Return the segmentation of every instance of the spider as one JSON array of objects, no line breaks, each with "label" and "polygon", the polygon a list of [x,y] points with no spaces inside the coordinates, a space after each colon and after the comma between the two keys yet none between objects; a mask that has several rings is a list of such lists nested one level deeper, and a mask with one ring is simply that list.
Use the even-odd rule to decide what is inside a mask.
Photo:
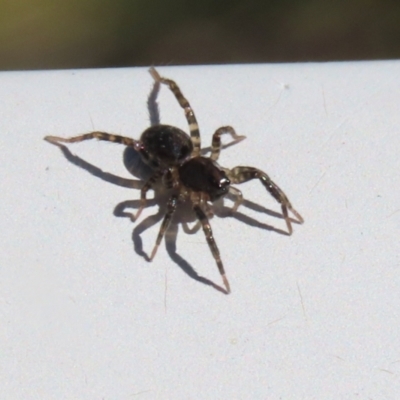
[{"label": "spider", "polygon": [[179,128],[168,125],[160,124],[147,128],[138,140],[118,135],[97,131],[67,138],[46,135],[45,140],[54,144],[59,142],[68,143],[80,142],[86,140],[95,139],[117,143],[132,147],[139,153],[144,162],[152,168],[153,173],[141,188],[140,205],[133,220],[138,219],[147,202],[146,197],[147,192],[160,180],[166,188],[171,189],[172,193],[167,203],[167,210],[163,220],[149,261],[153,259],[177,208],[179,202],[189,200],[204,232],[208,245],[216,263],[226,289],[226,293],[230,293],[230,287],[216,242],[214,238],[208,217],[212,213],[210,204],[230,193],[235,199],[231,212],[235,212],[243,201],[242,192],[230,184],[240,184],[257,178],[277,202],[281,204],[282,213],[287,225],[288,235],[292,234],[291,220],[288,215],[289,209],[293,214],[299,223],[303,223],[303,218],[292,206],[286,195],[270,178],[266,173],[256,168],[247,166],[237,166],[231,169],[221,167],[217,162],[221,149],[221,136],[228,133],[232,138],[234,143],[243,140],[246,136],[239,136],[231,126],[224,126],[217,129],[212,138],[211,153],[209,157],[201,156],[201,142],[198,124],[192,108],[176,83],[172,80],[160,76],[156,69],[152,67],[149,72],[156,83],[168,86],[183,109],[189,126],[190,136]]}]

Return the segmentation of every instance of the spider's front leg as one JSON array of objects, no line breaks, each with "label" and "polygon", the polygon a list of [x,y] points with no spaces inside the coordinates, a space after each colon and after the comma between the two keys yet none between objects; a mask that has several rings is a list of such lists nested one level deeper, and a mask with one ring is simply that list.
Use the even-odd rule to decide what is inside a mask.
[{"label": "spider's front leg", "polygon": [[154,67],[150,67],[149,71],[154,80],[168,86],[175,96],[179,104],[184,110],[187,121],[189,125],[190,134],[193,145],[193,151],[192,153],[193,157],[200,155],[201,142],[199,129],[197,121],[194,112],[189,103],[182,93],[179,87],[173,80],[161,77]]},{"label": "spider's front leg", "polygon": [[236,212],[239,207],[243,202],[244,199],[243,198],[242,192],[238,189],[232,186],[229,187],[229,192],[235,199],[234,204],[231,210],[231,212],[232,214]]},{"label": "spider's front leg", "polygon": [[247,136],[239,135],[237,134],[233,127],[229,126],[225,126],[217,129],[213,135],[212,140],[211,154],[210,158],[215,161],[218,160],[220,154],[221,148],[221,135],[224,134],[230,134],[233,140],[229,145],[237,143],[245,139],[246,137]]},{"label": "spider's front leg", "polygon": [[203,230],[205,234],[207,242],[214,258],[216,262],[228,295],[230,292],[230,286],[226,276],[217,245],[213,236],[212,230],[207,217],[204,212],[197,203],[193,208],[198,218],[202,225]]},{"label": "spider's front leg", "polygon": [[263,185],[268,191],[281,205],[282,213],[287,225],[288,232],[291,236],[293,230],[290,219],[288,215],[288,209],[292,212],[297,219],[299,223],[303,223],[304,221],[300,214],[293,208],[289,200],[285,194],[271,179],[266,173],[253,167],[238,166],[230,170],[227,170],[227,174],[232,184],[238,184],[246,182],[253,179],[259,179]]},{"label": "spider's front leg", "polygon": [[80,142],[86,140],[95,139],[117,143],[123,144],[134,148],[139,151],[140,143],[133,139],[126,137],[98,131],[92,132],[73,137],[67,138],[60,137],[54,136],[45,136],[43,139],[53,144],[64,143],[71,143]]}]

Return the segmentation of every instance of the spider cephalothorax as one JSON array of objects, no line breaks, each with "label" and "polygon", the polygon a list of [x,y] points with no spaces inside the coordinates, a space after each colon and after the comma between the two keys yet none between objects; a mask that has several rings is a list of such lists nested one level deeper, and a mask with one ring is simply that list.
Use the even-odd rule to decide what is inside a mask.
[{"label": "spider cephalothorax", "polygon": [[226,195],[229,191],[230,181],[225,172],[217,163],[209,158],[199,156],[192,158],[181,165],[178,171],[180,180],[183,186],[195,192],[203,193],[210,198],[208,199],[212,202]]},{"label": "spider cephalothorax", "polygon": [[184,110],[189,126],[190,136],[179,128],[167,125],[154,125],[143,132],[139,140],[102,132],[93,132],[70,138],[65,138],[53,136],[46,136],[45,140],[54,143],[62,142],[71,143],[96,138],[101,140],[119,143],[132,147],[139,152],[144,162],[152,168],[153,172],[151,176],[143,185],[141,189],[141,204],[135,216],[136,220],[146,205],[146,193],[160,179],[167,188],[173,189],[167,204],[167,210],[154,246],[150,259],[154,257],[180,201],[189,199],[192,203],[193,209],[203,228],[209,247],[216,262],[226,288],[226,293],[230,293],[230,286],[225,274],[219,251],[213,236],[206,212],[209,204],[229,193],[236,198],[232,211],[236,211],[243,200],[242,192],[230,184],[239,184],[254,179],[258,179],[272,196],[281,204],[283,216],[286,222],[289,234],[293,233],[288,213],[289,209],[301,224],[304,220],[292,206],[284,192],[272,181],[266,173],[254,167],[238,166],[231,169],[221,167],[217,162],[221,149],[221,135],[229,134],[236,143],[245,138],[236,134],[235,130],[230,126],[225,126],[217,129],[212,138],[211,154],[209,158],[200,155],[201,145],[199,128],[193,110],[175,82],[169,79],[161,77],[155,69],[151,67],[150,72],[155,82],[167,85],[174,94],[180,105]]}]

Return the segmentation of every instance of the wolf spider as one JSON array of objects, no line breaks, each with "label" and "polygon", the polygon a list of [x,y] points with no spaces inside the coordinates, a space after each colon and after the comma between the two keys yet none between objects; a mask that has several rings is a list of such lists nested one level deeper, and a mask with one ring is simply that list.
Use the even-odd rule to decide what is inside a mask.
[{"label": "wolf spider", "polygon": [[173,190],[167,204],[167,209],[149,260],[153,259],[162,240],[180,201],[191,200],[194,211],[203,229],[208,245],[215,260],[223,281],[227,293],[230,293],[230,286],[221,259],[219,250],[213,236],[211,227],[207,216],[211,210],[210,204],[230,193],[235,199],[232,211],[235,212],[243,201],[243,197],[241,191],[230,185],[243,183],[253,179],[258,179],[277,202],[281,204],[282,213],[286,223],[289,235],[293,232],[288,213],[289,209],[297,219],[299,223],[303,223],[303,218],[292,206],[284,192],[272,181],[266,173],[254,167],[238,166],[231,169],[221,167],[217,162],[221,149],[221,136],[228,133],[232,138],[234,143],[243,140],[246,136],[239,136],[231,126],[219,127],[212,136],[211,154],[208,158],[201,155],[201,145],[199,127],[193,110],[176,83],[172,80],[160,76],[153,66],[149,71],[156,83],[168,86],[175,96],[179,104],[183,109],[189,126],[190,136],[179,128],[160,124],[150,127],[143,132],[139,140],[108,133],[96,131],[69,138],[47,136],[43,139],[55,144],[59,142],[68,143],[80,142],[86,140],[95,139],[118,143],[132,147],[140,154],[143,161],[153,169],[153,174],[143,185],[141,189],[140,205],[135,216],[135,221],[146,206],[146,194],[160,178],[165,187]]}]

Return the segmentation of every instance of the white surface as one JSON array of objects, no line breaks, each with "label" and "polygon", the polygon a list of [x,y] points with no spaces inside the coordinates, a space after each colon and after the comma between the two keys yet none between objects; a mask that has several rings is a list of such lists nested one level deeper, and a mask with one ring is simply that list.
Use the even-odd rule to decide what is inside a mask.
[{"label": "white surface", "polygon": [[[242,206],[238,217],[216,218],[211,221],[233,291],[229,297],[189,277],[169,256],[163,243],[153,263],[148,263],[133,250],[132,233],[138,223],[112,215],[117,204],[139,198],[138,191],[110,183],[69,162],[58,148],[42,140],[45,135],[72,136],[97,129],[137,138],[149,124],[146,103],[153,81],[145,69],[0,73],[1,230],[0,259],[0,393],[6,399],[397,399],[400,391],[400,265],[399,260],[400,184],[400,62],[271,65],[159,68],[161,74],[176,80],[196,111],[204,145],[208,146],[215,128],[229,123],[248,139],[223,151],[220,161],[223,166],[254,165],[266,171],[282,187],[305,220],[305,225],[295,225],[292,237],[245,223],[254,220],[284,230],[284,220]],[[68,146],[71,152],[105,172],[133,180],[122,161],[123,146],[93,141]],[[176,241],[178,254],[201,275],[220,285],[220,278],[202,232],[188,236],[180,226]],[[186,129],[184,116],[170,92],[162,87],[159,98],[162,121]],[[246,198],[270,210],[279,211],[279,207],[257,181],[239,186]],[[150,253],[158,230],[158,224],[141,233],[144,252]],[[141,221],[158,210],[152,206],[142,216]]]}]

